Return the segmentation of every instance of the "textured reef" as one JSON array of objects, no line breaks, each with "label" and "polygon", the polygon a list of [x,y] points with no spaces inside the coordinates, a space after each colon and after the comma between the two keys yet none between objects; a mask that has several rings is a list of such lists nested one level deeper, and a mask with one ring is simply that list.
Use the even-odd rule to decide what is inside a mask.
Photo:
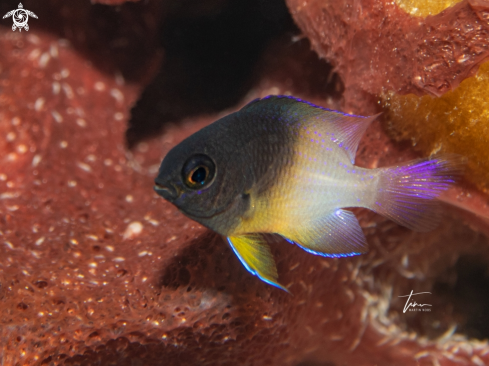
[{"label": "textured reef", "polygon": [[367,1],[326,2],[321,0],[301,1],[289,0],[289,5],[292,13],[303,31],[310,38],[313,48],[321,55],[333,63],[345,84],[345,106],[356,111],[371,111],[375,106],[371,98],[380,98],[389,116],[391,134],[400,139],[410,139],[417,150],[427,155],[439,152],[459,153],[470,157],[467,178],[481,188],[487,189],[488,175],[485,122],[488,108],[487,67],[479,68],[489,57],[489,4],[485,1],[383,1]]},{"label": "textured reef", "polygon": [[[489,364],[488,280],[486,270],[489,261],[486,152],[487,76],[489,9],[485,1],[448,2],[434,9],[429,1],[350,1],[288,0],[287,4],[300,32],[291,24],[283,3],[235,2],[225,0],[145,2],[97,1],[115,6],[54,0],[39,2],[25,0],[24,6],[39,16],[29,20],[30,32],[11,32],[11,19],[0,22],[0,289],[0,364],[7,365],[462,365]],[[456,152],[470,157],[466,179],[444,196],[446,216],[440,227],[431,233],[414,233],[365,210],[356,210],[371,249],[366,255],[338,260],[314,257],[284,242],[271,244],[281,280],[294,296],[267,285],[247,273],[222,239],[190,220],[153,193],[152,186],[161,159],[170,148],[190,134],[254,98],[271,94],[291,94],[326,107],[366,114],[385,110],[383,120],[372,125],[361,142],[356,163],[367,168],[385,166],[435,152]],[[417,301],[432,304],[430,313],[402,312],[409,291],[433,293]],[[193,40],[207,34],[209,47],[189,48]],[[16,0],[0,3],[1,15],[18,6]],[[231,45],[239,57],[218,53]]]}]

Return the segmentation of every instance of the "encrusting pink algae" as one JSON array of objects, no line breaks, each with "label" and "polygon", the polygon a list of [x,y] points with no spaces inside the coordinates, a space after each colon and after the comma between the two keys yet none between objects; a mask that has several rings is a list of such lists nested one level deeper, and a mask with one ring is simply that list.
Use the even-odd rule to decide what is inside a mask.
[{"label": "encrusting pink algae", "polygon": [[[287,0],[289,11],[305,37],[290,37],[298,31],[285,31],[262,50],[246,93],[236,105],[168,122],[159,132],[127,149],[125,136],[133,106],[162,61],[162,70],[170,64],[191,65],[173,42],[159,43],[160,28],[179,30],[169,35],[174,43],[186,35],[177,25],[200,22],[200,31],[234,2],[223,0],[150,2],[97,1],[119,5],[115,7],[82,1],[46,1],[41,4],[26,1],[23,6],[37,14],[28,32],[12,32],[12,18],[0,20],[0,187],[0,365],[378,365],[489,365],[486,268],[489,262],[486,146],[488,55],[488,5],[482,0],[461,1],[441,12],[414,1],[409,2],[419,9],[414,17],[404,1],[360,0],[339,1]],[[185,216],[152,192],[153,181],[163,156],[185,137],[253,99],[271,94],[293,95],[324,107],[365,114],[385,111],[381,122],[374,122],[361,141],[356,160],[358,165],[370,168],[393,165],[434,152],[456,152],[469,157],[466,179],[443,197],[446,215],[440,227],[429,233],[414,233],[366,210],[354,209],[371,249],[363,256],[337,259],[312,256],[284,242],[271,244],[281,280],[294,296],[268,286],[246,272],[225,242]],[[432,292],[418,301],[431,304],[431,312],[402,312],[409,292]],[[278,12],[252,0],[246,6],[269,16]],[[18,7],[17,0],[0,3],[0,15]],[[171,90],[189,90],[189,84]]]}]

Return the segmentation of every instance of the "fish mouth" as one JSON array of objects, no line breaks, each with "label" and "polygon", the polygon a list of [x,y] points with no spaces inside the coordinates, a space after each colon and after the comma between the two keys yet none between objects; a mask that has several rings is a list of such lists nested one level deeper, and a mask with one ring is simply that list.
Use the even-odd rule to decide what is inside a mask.
[{"label": "fish mouth", "polygon": [[202,219],[210,219],[216,216],[221,214],[227,210],[227,207],[219,211],[214,212],[214,213],[206,215],[203,214],[201,215],[190,213],[187,211],[180,209],[180,211],[190,218],[194,220],[194,221],[198,221]]},{"label": "fish mouth", "polygon": [[199,222],[202,220],[206,220],[211,219],[217,216],[222,214],[231,209],[233,205],[239,204],[238,198],[242,196],[240,195],[239,195],[232,201],[226,206],[223,207],[219,209],[216,209],[213,213],[209,214],[200,214],[197,212],[190,212],[187,210],[180,209],[180,211],[186,215],[188,217],[194,220]]},{"label": "fish mouth", "polygon": [[185,210],[179,207],[178,200],[181,195],[181,191],[176,187],[172,184],[168,183],[169,184],[163,184],[156,182],[155,183],[153,188],[157,194],[171,203],[177,206],[181,212],[190,218],[196,220],[194,221],[199,221],[199,219],[209,219],[226,211],[227,207],[223,208],[222,210],[215,212],[211,214],[207,214],[192,213]]},{"label": "fish mouth", "polygon": [[223,213],[237,202],[233,201],[226,206],[220,209],[217,209],[211,213],[204,213],[183,208],[180,205],[179,199],[182,195],[183,191],[177,186],[173,184],[169,183],[160,183],[155,181],[153,189],[160,196],[166,200],[173,204],[184,214],[195,221],[198,221],[211,219]]},{"label": "fish mouth", "polygon": [[171,202],[175,201],[179,196],[178,190],[172,185],[170,184],[164,185],[157,182],[155,182],[155,184],[153,188],[158,195]]}]

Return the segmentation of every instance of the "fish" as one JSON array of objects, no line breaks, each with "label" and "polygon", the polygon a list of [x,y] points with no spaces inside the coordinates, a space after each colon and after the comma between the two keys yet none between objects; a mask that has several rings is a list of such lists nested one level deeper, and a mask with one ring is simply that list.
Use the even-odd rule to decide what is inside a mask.
[{"label": "fish", "polygon": [[278,280],[277,268],[269,246],[269,235],[278,236],[310,253],[326,257],[348,257],[367,253],[368,247],[365,236],[354,213],[346,208],[360,207],[369,209],[407,228],[422,232],[434,229],[440,221],[440,206],[436,198],[453,184],[463,173],[465,161],[462,157],[452,154],[440,155],[425,159],[419,159],[391,167],[368,169],[354,165],[358,145],[367,128],[379,115],[359,116],[327,109],[292,96],[269,96],[251,102],[238,111],[230,114],[201,129],[171,149],[163,159],[154,186],[156,193],[177,207],[183,214],[226,238],[231,248],[248,271],[270,285],[288,291]]}]

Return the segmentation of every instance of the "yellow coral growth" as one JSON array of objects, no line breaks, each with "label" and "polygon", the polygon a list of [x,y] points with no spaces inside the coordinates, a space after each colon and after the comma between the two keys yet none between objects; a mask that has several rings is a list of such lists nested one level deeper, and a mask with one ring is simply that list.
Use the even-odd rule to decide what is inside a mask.
[{"label": "yellow coral growth", "polygon": [[395,0],[395,2],[398,6],[411,15],[425,17],[429,15],[435,15],[441,12],[447,8],[452,6],[461,1],[462,0]]},{"label": "yellow coral growth", "polygon": [[397,95],[392,92],[383,96],[384,107],[388,110],[390,122],[389,130],[399,139],[411,139],[416,148],[427,155],[438,153],[457,153],[465,156],[469,159],[466,177],[485,191],[489,191],[489,62],[485,62],[479,69],[477,75],[466,79],[455,89],[438,98],[427,96],[419,97],[412,94],[406,95]]}]

